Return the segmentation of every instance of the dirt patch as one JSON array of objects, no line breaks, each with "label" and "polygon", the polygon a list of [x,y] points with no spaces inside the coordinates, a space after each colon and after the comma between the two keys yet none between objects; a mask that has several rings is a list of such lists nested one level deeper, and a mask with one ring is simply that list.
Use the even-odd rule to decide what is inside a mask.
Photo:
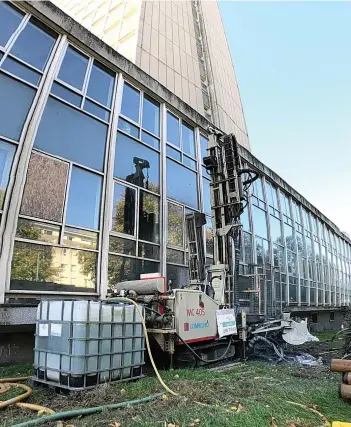
[{"label": "dirt patch", "polygon": [[[336,358],[341,358],[343,355],[343,350],[344,340],[341,338],[333,340],[328,340],[316,342],[312,342],[306,343],[298,347],[298,350],[304,352],[308,353],[317,358],[321,357],[323,364],[328,365],[330,364],[331,359]],[[295,347],[289,347],[292,351]]]}]

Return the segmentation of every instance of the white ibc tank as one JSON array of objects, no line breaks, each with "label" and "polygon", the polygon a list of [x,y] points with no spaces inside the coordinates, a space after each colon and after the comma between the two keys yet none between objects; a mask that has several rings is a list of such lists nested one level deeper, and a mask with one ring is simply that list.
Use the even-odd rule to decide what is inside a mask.
[{"label": "white ibc tank", "polygon": [[139,314],[133,305],[119,304],[108,304],[96,301],[43,300],[38,306],[36,327],[34,363],[37,381],[48,383],[54,383],[61,387],[73,389],[83,389],[95,386],[100,383],[108,381],[126,380],[141,377],[145,346],[143,329]]}]

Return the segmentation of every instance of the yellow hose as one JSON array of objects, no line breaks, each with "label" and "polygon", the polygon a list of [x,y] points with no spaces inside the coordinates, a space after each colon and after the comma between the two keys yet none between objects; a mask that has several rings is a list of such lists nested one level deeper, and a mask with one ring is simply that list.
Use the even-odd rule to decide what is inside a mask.
[{"label": "yellow hose", "polygon": [[51,409],[40,405],[27,403],[23,402],[18,402],[16,405],[22,408],[27,409],[28,409],[39,412],[38,413],[38,415],[42,415],[46,414],[47,415],[51,415],[55,413],[56,412]]},{"label": "yellow hose", "polygon": [[20,402],[25,399],[32,393],[32,388],[24,384],[17,384],[16,381],[24,381],[29,379],[31,377],[19,377],[17,378],[6,378],[0,379],[0,394],[3,394],[7,392],[12,388],[22,388],[25,392],[11,399],[4,401],[0,401],[0,409],[3,409],[10,405],[15,404],[19,407],[33,410],[38,412],[38,415],[46,414],[51,415],[55,413],[54,411],[48,408],[44,407],[40,405]]},{"label": "yellow hose", "polygon": [[26,381],[30,379],[31,377],[29,376],[25,376],[27,377],[4,378],[0,379],[0,383],[10,383],[22,381]]},{"label": "yellow hose", "polygon": [[[175,396],[178,396],[178,394],[170,389],[164,382],[159,373],[155,364],[151,351],[146,324],[145,325],[145,320],[142,312],[137,304],[137,303],[130,299],[125,297],[118,297],[114,300],[119,301],[125,301],[129,303],[132,303],[136,308],[140,316],[142,323],[145,336],[146,345],[150,360],[155,373],[160,383],[166,391]],[[108,302],[113,302],[114,297],[106,300]]]},{"label": "yellow hose", "polygon": [[2,383],[1,385],[0,392],[5,392],[1,390],[9,391],[7,386],[8,384],[12,387],[19,388],[21,388],[25,390],[25,392],[13,398],[7,400],[0,403],[0,409],[3,409],[10,405],[15,404],[25,399],[32,393],[32,389],[28,386],[23,384],[11,383]]}]

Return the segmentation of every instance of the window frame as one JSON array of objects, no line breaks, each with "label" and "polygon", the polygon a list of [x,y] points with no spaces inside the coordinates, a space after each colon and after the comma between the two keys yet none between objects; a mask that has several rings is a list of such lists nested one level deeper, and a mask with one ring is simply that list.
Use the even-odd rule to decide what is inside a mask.
[{"label": "window frame", "polygon": [[[87,95],[89,84],[94,63],[104,65],[94,57],[88,54],[76,45],[69,41],[56,70],[50,91],[49,97],[52,97],[97,120],[109,126],[111,125],[112,119],[112,110],[116,95],[116,89],[118,77],[117,73],[110,69],[111,77],[113,77],[114,81],[112,92],[111,105],[110,107],[107,106]],[[86,69],[82,88],[81,90],[60,79],[58,76],[66,54],[69,48],[71,48],[77,51],[88,59],[88,63]],[[63,87],[80,96],[81,96],[80,106],[76,105],[64,98],[52,92],[55,83],[57,83]],[[102,118],[84,109],[86,100],[106,111],[109,116],[108,120]]]},{"label": "window frame", "polygon": [[[121,99],[121,103],[123,99],[123,91],[124,85],[128,85],[139,92],[139,107],[138,122],[136,122],[132,119],[125,115],[120,111],[119,116],[118,114],[117,130],[141,143],[147,147],[151,148],[156,151],[160,153],[161,152],[162,128],[162,123],[161,104],[156,98],[135,85],[130,81],[124,78]],[[143,128],[143,116],[144,98],[145,96],[151,100],[150,102],[158,103],[159,109],[159,135],[157,135],[148,130]],[[134,126],[139,129],[139,138],[136,137],[128,133],[119,127],[118,123],[120,118]],[[143,132],[158,140],[159,144],[159,148],[156,148],[148,144],[142,140],[142,134]]]},{"label": "window frame", "polygon": [[[114,252],[109,249],[108,254],[121,256],[125,257],[134,258],[161,263],[161,257],[162,241],[161,232],[162,234],[161,225],[161,211],[162,213],[161,199],[160,195],[153,192],[149,190],[142,188],[122,180],[114,177],[113,180],[113,189],[115,183],[134,190],[136,195],[135,200],[134,225],[134,235],[130,235],[119,232],[112,230],[112,216],[114,205],[113,200],[113,196],[112,198],[110,218],[109,236],[116,237],[135,242],[136,246],[135,256],[130,255],[119,252]],[[153,197],[157,197],[159,201],[159,217],[160,219],[158,227],[159,243],[147,241],[139,237],[139,217],[140,195],[140,191],[144,191],[149,194]],[[160,259],[157,260],[150,258],[143,257],[139,255],[139,243],[143,243],[158,247],[160,248]]]},{"label": "window frame", "polygon": [[[0,68],[1,72],[37,90],[42,84],[43,77],[46,73],[51,57],[60,37],[60,34],[50,26],[43,22],[33,15],[12,2],[8,2],[10,6],[24,14],[22,19],[16,30],[12,33],[5,46],[0,46],[0,53],[3,55],[0,59]],[[46,62],[42,70],[28,63],[24,60],[11,53],[12,48],[15,44],[21,34],[25,29],[31,20],[32,18],[50,31],[56,35],[56,40],[54,40],[51,50],[48,54]],[[24,79],[9,71],[2,68],[4,62],[9,58],[19,63],[23,66],[39,74],[40,78],[37,84],[34,84]]]},{"label": "window frame", "polygon": [[[192,126],[189,122],[185,120],[177,114],[172,111],[173,110],[166,105],[166,130],[168,121],[167,119],[168,113],[174,117],[178,120],[179,138],[179,147],[168,141],[167,132],[165,137],[166,153],[165,152],[166,157],[172,160],[194,172],[198,173],[199,164],[203,165],[202,160],[199,161],[197,158],[198,154],[196,132],[196,127]],[[192,129],[194,138],[194,145],[195,157],[193,157],[189,154],[184,151],[183,142],[183,123],[188,127]],[[167,146],[171,147],[172,149],[177,151],[180,155],[180,161],[174,158],[167,154]],[[184,157],[189,159],[191,161],[195,162],[194,169],[183,162]],[[201,131],[200,135],[204,136],[207,140],[207,138]]]},{"label": "window frame", "polygon": [[[66,45],[55,74],[51,81],[51,83],[46,100],[46,103],[50,96],[67,105],[105,124],[107,128],[105,146],[105,150],[103,158],[103,167],[102,171],[97,170],[79,163],[34,147],[34,139],[31,151],[50,158],[64,162],[69,165],[68,177],[65,191],[64,208],[62,223],[56,222],[19,214],[18,218],[28,219],[38,223],[42,222],[60,226],[60,234],[59,243],[55,244],[39,241],[15,237],[14,241],[21,241],[38,245],[47,245],[61,248],[63,254],[69,249],[77,251],[93,252],[96,253],[96,279],[94,292],[64,291],[59,291],[58,294],[87,295],[99,295],[102,289],[101,284],[102,240],[104,215],[104,211],[106,207],[106,191],[108,176],[107,168],[109,157],[111,132],[113,124],[113,112],[115,105],[117,95],[118,77],[118,72],[110,68],[106,67],[114,77],[111,102],[109,121],[107,122],[62,98],[51,93],[52,87],[55,81],[76,93],[78,90],[63,82],[55,80],[58,73],[65,54],[70,45],[75,49],[81,51],[84,55],[89,57],[90,68],[89,77],[94,60],[100,63],[96,58],[85,52],[70,41],[67,41]],[[74,166],[101,177],[100,209],[99,210],[99,229],[93,229],[76,225],[72,225],[66,224],[66,216],[69,191],[71,180],[71,173]],[[71,245],[64,243],[65,228],[74,228],[80,230],[94,232],[96,235],[96,249],[84,248]],[[17,290],[11,289],[9,280],[9,287],[6,292],[15,293],[33,294],[40,293],[54,294],[58,292],[48,291]],[[83,87],[87,91],[89,81],[87,67],[85,78],[85,84]],[[85,98],[96,104],[101,104],[87,96]],[[54,51],[60,37],[58,33],[58,37],[52,50]],[[41,73],[46,74],[47,65]],[[17,141],[8,140],[8,138],[2,138],[12,143]],[[22,201],[24,187],[20,197]],[[42,121],[44,109],[40,118]],[[105,110],[109,107],[103,106]]]}]

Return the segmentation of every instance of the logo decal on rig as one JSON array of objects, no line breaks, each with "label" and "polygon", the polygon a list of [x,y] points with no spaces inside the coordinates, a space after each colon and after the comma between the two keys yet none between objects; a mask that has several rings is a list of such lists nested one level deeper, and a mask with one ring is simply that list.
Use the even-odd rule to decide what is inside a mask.
[{"label": "logo decal on rig", "polygon": [[187,322],[184,323],[184,331],[187,332],[190,330],[197,329],[208,328],[209,326],[209,321],[207,320],[206,322],[202,322],[190,323],[190,324]]},{"label": "logo decal on rig", "polygon": [[205,322],[199,322],[190,324],[190,330],[194,329],[198,329],[207,328],[209,327],[209,322],[208,320]]}]

